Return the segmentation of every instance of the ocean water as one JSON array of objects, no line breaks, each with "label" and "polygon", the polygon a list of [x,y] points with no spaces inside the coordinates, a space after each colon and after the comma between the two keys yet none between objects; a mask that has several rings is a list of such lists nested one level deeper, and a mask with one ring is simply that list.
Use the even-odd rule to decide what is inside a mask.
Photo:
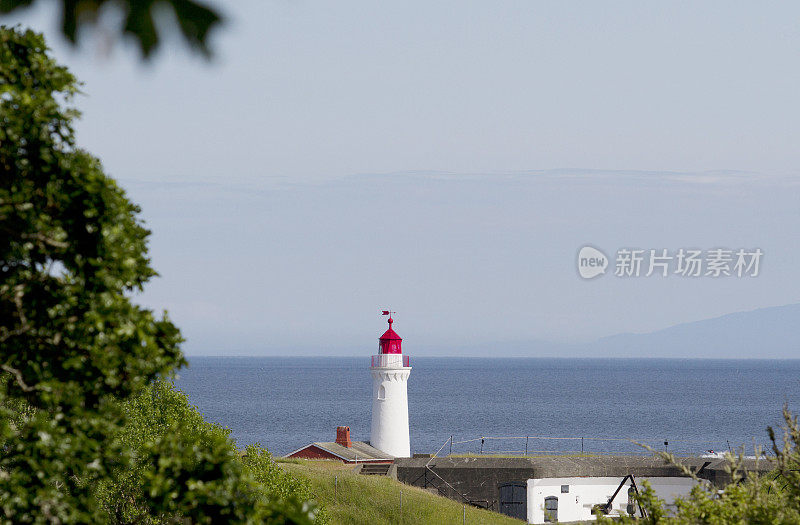
[{"label": "ocean water", "polygon": [[[689,454],[743,447],[751,454],[754,444],[769,445],[766,426],[781,427],[783,403],[800,412],[800,360],[783,361],[731,360],[472,358],[412,358],[408,389],[412,452],[449,452],[451,435],[454,453],[515,451],[567,453],[581,452],[594,453],[648,454],[630,439],[664,450],[665,439],[671,452]],[[336,425],[350,425],[353,440],[369,440],[371,409],[370,357],[357,358],[225,357],[190,357],[190,366],[180,371],[176,384],[208,419],[229,427],[240,446],[258,442],[279,456],[315,441],[334,441]]]}]

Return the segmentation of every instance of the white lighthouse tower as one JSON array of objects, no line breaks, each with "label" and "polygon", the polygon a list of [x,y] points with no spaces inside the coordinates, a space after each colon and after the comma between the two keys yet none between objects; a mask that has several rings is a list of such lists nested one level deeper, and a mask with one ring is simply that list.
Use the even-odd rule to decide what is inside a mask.
[{"label": "white lighthouse tower", "polygon": [[389,329],[379,338],[379,353],[372,356],[371,371],[373,382],[373,401],[370,445],[386,453],[396,457],[410,457],[410,440],[408,415],[407,382],[411,369],[408,356],[404,356],[401,349],[402,339],[392,328],[393,320],[390,313],[385,311],[384,315],[389,314]]}]

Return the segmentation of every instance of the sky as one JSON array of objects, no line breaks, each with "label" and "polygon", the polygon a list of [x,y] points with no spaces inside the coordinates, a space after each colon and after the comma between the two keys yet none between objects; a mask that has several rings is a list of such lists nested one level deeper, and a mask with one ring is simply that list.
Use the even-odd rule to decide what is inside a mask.
[{"label": "sky", "polygon": [[[56,31],[57,14],[50,2],[9,19],[45,32],[55,55],[84,82],[77,138],[142,207],[142,218],[152,231],[151,256],[160,275],[137,300],[158,310],[166,309],[184,332],[188,355],[370,354],[386,324],[378,311],[391,307],[407,350],[527,341],[582,342],[622,332],[644,332],[734,312],[799,302],[800,148],[800,67],[800,4],[736,2],[312,2],[259,0],[218,4],[227,22],[211,39],[216,56],[209,62],[189,52],[173,35],[152,61],[142,62],[130,42],[111,46],[102,31],[85,35],[78,50],[67,46]],[[625,249],[762,250],[757,277],[615,277],[615,253]],[[577,251],[590,244],[609,258],[609,270],[593,279],[582,279],[577,270]]]}]

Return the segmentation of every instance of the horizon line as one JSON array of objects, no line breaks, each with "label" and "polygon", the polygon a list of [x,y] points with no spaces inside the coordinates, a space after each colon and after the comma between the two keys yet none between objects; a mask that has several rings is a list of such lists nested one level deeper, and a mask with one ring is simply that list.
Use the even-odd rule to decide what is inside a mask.
[{"label": "horizon line", "polygon": [[[613,360],[671,360],[694,361],[800,361],[800,357],[793,358],[787,357],[685,357],[650,356],[633,357],[629,356],[576,356],[572,357],[556,356],[523,356],[519,355],[499,356],[486,356],[441,354],[443,355],[432,355],[414,356],[415,359],[440,358],[485,359],[546,359],[569,360],[581,359],[586,360],[600,359]],[[353,354],[310,355],[291,355],[281,354],[269,355],[247,354],[233,354],[229,355],[219,354],[196,354],[183,356],[188,359],[200,357],[215,358],[305,358],[309,359],[330,358],[362,358],[369,357],[369,355]]]}]

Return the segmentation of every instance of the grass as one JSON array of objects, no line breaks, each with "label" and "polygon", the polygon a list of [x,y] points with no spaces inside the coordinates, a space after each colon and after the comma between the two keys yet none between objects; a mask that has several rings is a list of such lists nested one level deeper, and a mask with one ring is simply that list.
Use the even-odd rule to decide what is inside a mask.
[{"label": "grass", "polygon": [[499,514],[466,505],[466,519],[463,520],[464,506],[457,502],[431,493],[422,489],[403,484],[384,476],[366,476],[353,473],[353,465],[346,465],[336,461],[298,460],[279,460],[281,467],[299,477],[307,479],[310,483],[317,502],[324,507],[324,513],[334,525],[379,524],[476,524],[518,525],[524,522]]}]

